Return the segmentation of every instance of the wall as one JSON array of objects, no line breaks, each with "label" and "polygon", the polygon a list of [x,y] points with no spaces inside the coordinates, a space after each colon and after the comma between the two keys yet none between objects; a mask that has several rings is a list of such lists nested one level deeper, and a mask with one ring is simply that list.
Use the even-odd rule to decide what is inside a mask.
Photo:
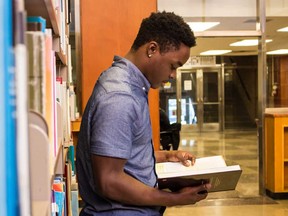
[{"label": "wall", "polygon": [[267,107],[271,108],[273,107],[277,108],[282,107],[287,107],[288,105],[288,56],[286,55],[268,55],[267,58],[268,73],[267,84],[267,94],[268,100]]},{"label": "wall", "polygon": [[288,56],[282,56],[284,57],[280,57],[280,73],[279,78],[280,76],[279,83],[279,95],[280,101],[279,106],[282,107],[287,107],[288,105]]},{"label": "wall", "polygon": [[[137,34],[142,19],[150,15],[151,12],[156,11],[156,6],[157,0],[142,1],[140,0],[125,0],[103,1],[87,0],[81,2],[81,18],[82,62],[82,78],[81,90],[82,110],[84,109],[96,81],[101,72],[111,65],[114,55],[124,56],[129,50]],[[159,149],[160,144],[159,125],[159,94],[158,90],[151,90],[149,94],[149,101],[153,133],[153,138],[155,149]]]}]

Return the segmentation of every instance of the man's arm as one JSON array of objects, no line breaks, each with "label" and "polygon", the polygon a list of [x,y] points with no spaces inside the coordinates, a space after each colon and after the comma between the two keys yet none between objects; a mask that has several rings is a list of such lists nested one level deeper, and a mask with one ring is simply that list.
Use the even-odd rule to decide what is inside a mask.
[{"label": "man's arm", "polygon": [[174,193],[172,192],[162,191],[156,188],[150,187],[146,185],[134,178],[130,176],[124,172],[124,166],[127,160],[116,158],[93,155],[92,153],[92,164],[93,168],[94,180],[97,189],[101,194],[101,195],[110,199],[115,200],[122,203],[141,206],[169,206],[180,205],[193,204],[197,202],[206,198],[207,194],[197,194],[201,191],[209,189],[210,185],[209,184],[205,184],[195,187],[188,187]]}]

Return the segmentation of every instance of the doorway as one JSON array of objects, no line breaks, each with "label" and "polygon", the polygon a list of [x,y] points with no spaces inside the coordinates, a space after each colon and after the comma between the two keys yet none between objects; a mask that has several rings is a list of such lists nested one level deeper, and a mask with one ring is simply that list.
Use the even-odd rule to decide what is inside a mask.
[{"label": "doorway", "polygon": [[169,86],[160,91],[162,103],[160,103],[160,107],[165,110],[171,123],[177,122],[182,124],[182,132],[191,132],[214,131],[222,131],[224,128],[224,96],[223,73],[224,68],[220,65],[213,65],[209,66],[195,66],[187,68],[184,67],[177,70],[177,77],[176,81],[169,84]]},{"label": "doorway", "polygon": [[[172,11],[184,17],[187,22],[201,23],[210,22],[218,23],[217,25],[207,30],[194,31],[197,38],[197,47],[191,51],[191,56],[207,55],[208,51],[215,50],[232,50],[230,54],[235,55],[257,55],[257,127],[259,166],[259,193],[264,195],[264,180],[265,178],[263,169],[264,167],[263,159],[265,154],[264,150],[263,115],[266,105],[266,49],[266,5],[265,1],[255,0],[257,1],[240,1],[235,4],[235,2],[227,1],[222,1],[221,7],[215,7],[215,4],[208,1],[186,1],[185,4],[179,4],[179,1],[173,0],[158,0],[158,10]],[[237,47],[232,49],[230,40],[251,39],[257,38],[257,48],[252,46],[249,48],[245,46],[245,49]],[[247,10],[247,5],[250,4],[249,10]],[[178,105],[182,103],[178,101]],[[206,42],[208,41],[212,44]]]}]

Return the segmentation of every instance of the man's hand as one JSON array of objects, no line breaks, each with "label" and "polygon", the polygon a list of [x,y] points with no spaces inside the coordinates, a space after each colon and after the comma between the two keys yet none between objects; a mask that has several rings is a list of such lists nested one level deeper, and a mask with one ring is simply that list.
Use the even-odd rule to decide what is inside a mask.
[{"label": "man's hand", "polygon": [[184,151],[155,151],[155,155],[157,163],[158,162],[180,162],[185,166],[195,165],[196,157],[192,154],[188,152]]},{"label": "man's hand", "polygon": [[208,194],[207,189],[208,191],[211,187],[211,185],[210,183],[206,183],[198,186],[190,187],[185,187],[178,191],[172,193],[177,193],[179,196],[179,201],[181,204],[182,205],[194,204],[206,198]]}]

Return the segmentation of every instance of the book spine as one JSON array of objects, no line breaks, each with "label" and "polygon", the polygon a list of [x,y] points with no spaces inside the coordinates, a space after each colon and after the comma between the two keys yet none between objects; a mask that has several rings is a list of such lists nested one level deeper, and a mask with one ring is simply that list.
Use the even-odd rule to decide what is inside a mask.
[{"label": "book spine", "polygon": [[4,142],[0,145],[5,145],[4,150],[5,166],[5,170],[4,174],[5,178],[5,189],[6,193],[5,197],[7,202],[3,201],[6,203],[6,212],[2,215],[13,216],[20,215],[19,210],[18,188],[17,179],[17,169],[16,146],[16,100],[14,59],[13,46],[13,15],[12,17],[13,6],[12,1],[1,1],[1,9],[2,23],[2,27],[1,31],[3,36],[3,44],[1,50],[4,51],[3,61],[3,67],[4,75],[3,79],[4,83],[4,116],[1,121],[4,121]]},{"label": "book spine", "polygon": [[56,156],[58,148],[57,141],[58,136],[57,125],[57,98],[56,94],[57,90],[56,77],[56,58],[54,54],[53,56],[53,63],[52,82],[52,88],[53,102],[52,100],[53,106],[53,126],[54,130],[53,139],[53,147],[54,159]]},{"label": "book spine", "polygon": [[71,193],[71,197],[72,197],[71,201],[72,209],[72,216],[78,216],[79,214],[79,206],[78,195],[79,197],[78,192],[78,190],[72,190]]},{"label": "book spine", "polygon": [[29,109],[36,111],[40,113],[45,117],[45,102],[44,104],[45,95],[44,91],[46,83],[44,74],[45,72],[45,33],[38,31],[30,31],[26,32],[27,42],[29,65],[29,91],[28,89],[29,95]]},{"label": "book spine", "polygon": [[27,76],[27,52],[25,42],[26,20],[26,14],[23,0],[14,0],[14,18],[15,22],[14,26],[15,56],[15,64],[16,96],[16,114],[17,124],[16,128],[17,132],[16,140],[17,146],[17,167],[19,191],[20,215],[31,215],[31,204],[30,197],[31,199],[30,188],[30,179],[29,156],[28,127],[28,100],[27,95],[28,91],[27,84],[28,77]]},{"label": "book spine", "polygon": [[60,11],[60,48],[61,52],[65,55],[67,54],[66,45],[66,25],[65,12],[66,14],[65,9],[65,0],[60,0],[60,8],[61,6]]},{"label": "book spine", "polygon": [[75,153],[73,144],[73,142],[71,146],[69,146],[68,155],[68,160],[71,164],[72,176],[75,176],[76,172],[75,168],[75,164],[74,157]]},{"label": "book spine", "polygon": [[[46,81],[46,91],[45,89],[46,98],[45,102],[46,112],[45,117],[48,127],[49,142],[50,148],[50,158],[51,162],[54,162],[56,155],[57,148],[56,150],[55,148],[55,128],[54,121],[56,121],[55,114],[56,116],[55,111],[56,97],[54,93],[55,91],[55,86],[56,78],[54,67],[55,62],[54,61],[55,52],[52,49],[52,29],[46,29],[45,34],[45,39],[46,65],[45,77]],[[54,166],[51,166],[51,174],[53,174],[54,170]]]},{"label": "book spine", "polygon": [[[0,125],[0,173],[4,173],[5,174],[6,172],[5,148],[7,147],[5,144],[5,138],[6,134],[5,133],[6,129],[5,127],[5,123],[3,120],[5,116],[5,108],[1,104],[0,109],[0,120],[1,118]],[[4,74],[6,69],[4,65],[4,58],[5,54],[4,43],[4,34],[1,33],[0,36],[0,101],[5,101]],[[5,205],[1,205],[0,211],[0,215],[6,215],[7,209],[6,204],[5,206],[6,200],[6,180],[5,175],[1,174],[0,177],[0,203]],[[0,32],[5,32],[4,21],[4,10],[5,12],[4,4],[4,0],[0,0]]]}]

